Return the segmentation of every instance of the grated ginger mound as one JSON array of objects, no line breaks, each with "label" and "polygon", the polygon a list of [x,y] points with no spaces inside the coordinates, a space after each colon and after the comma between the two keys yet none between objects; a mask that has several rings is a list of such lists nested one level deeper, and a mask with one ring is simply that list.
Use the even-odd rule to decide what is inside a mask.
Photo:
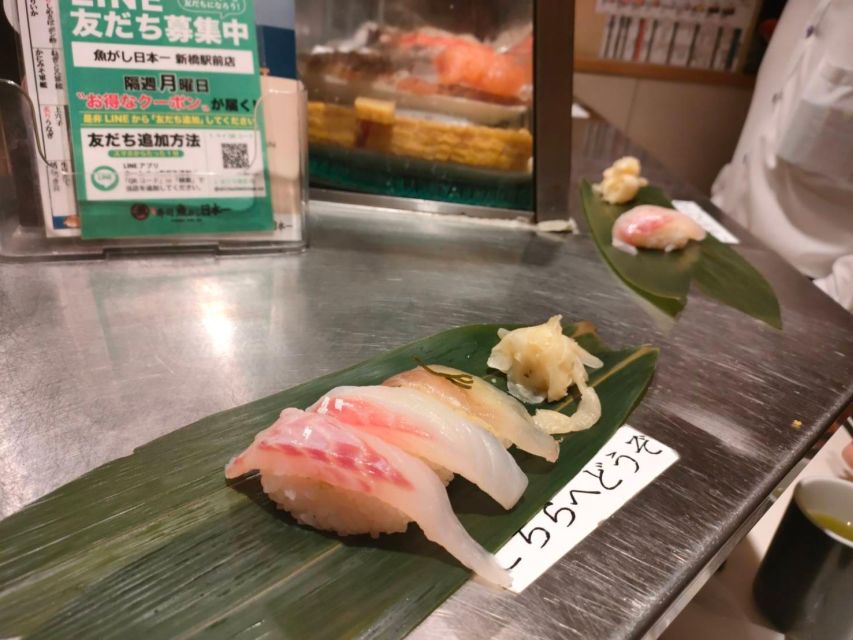
[{"label": "grated ginger mound", "polygon": [[556,411],[539,409],[533,419],[537,427],[549,434],[564,433],[586,429],[595,424],[601,416],[601,405],[595,390],[587,384],[588,374],[585,367],[598,368],[604,365],[601,360],[586,351],[574,340],[563,334],[560,314],[542,324],[509,331],[503,328],[498,331],[500,342],[492,349],[487,365],[505,373],[507,377],[507,389],[512,395],[529,404],[537,404],[545,401],[554,402],[566,397],[571,386],[576,385],[581,395],[581,401],[574,415],[568,416]]},{"label": "grated ginger mound", "polygon": [[632,156],[626,156],[619,159],[603,172],[603,180],[594,186],[595,191],[600,195],[605,202],[612,204],[624,204],[634,199],[641,187],[648,185],[648,181],[641,176],[641,165],[638,159]]}]

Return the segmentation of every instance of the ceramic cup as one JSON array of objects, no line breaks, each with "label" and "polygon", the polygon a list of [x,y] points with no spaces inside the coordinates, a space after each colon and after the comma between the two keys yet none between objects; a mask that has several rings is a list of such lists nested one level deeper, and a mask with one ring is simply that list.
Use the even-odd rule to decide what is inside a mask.
[{"label": "ceramic cup", "polygon": [[812,478],[801,481],[795,488],[793,498],[777,530],[766,555],[759,568],[753,587],[754,598],[759,608],[776,628],[795,640],[836,640],[853,638],[853,540],[826,528],[826,516],[843,523],[853,521],[853,483],[844,480]]}]

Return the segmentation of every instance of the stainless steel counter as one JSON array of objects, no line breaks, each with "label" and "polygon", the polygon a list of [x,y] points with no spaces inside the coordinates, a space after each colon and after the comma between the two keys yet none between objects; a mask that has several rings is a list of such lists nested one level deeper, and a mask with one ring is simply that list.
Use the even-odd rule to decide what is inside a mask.
[{"label": "stainless steel counter", "polygon": [[[387,211],[358,211],[339,205],[314,206],[309,251],[294,255],[218,259],[204,257],[133,259],[79,263],[1,264],[0,274],[0,515],[7,515],[63,483],[154,438],[214,412],[233,407],[455,325],[477,322],[540,322],[557,311],[569,319],[591,319],[612,347],[650,342],[662,347],[658,370],[648,394],[629,422],[680,452],[680,462],[592,534],[522,596],[498,595],[470,582],[413,633],[417,638],[635,638],[664,624],[680,594],[688,590],[763,503],[771,490],[853,398],[853,319],[776,256],[736,229],[745,241],[741,251],[773,282],[783,307],[784,333],[695,294],[676,324],[654,315],[607,270],[587,236],[558,237],[449,219]],[[631,149],[625,139],[600,122],[576,123],[576,176],[595,176],[611,159]],[[695,196],[649,160],[647,173],[679,196]]]}]

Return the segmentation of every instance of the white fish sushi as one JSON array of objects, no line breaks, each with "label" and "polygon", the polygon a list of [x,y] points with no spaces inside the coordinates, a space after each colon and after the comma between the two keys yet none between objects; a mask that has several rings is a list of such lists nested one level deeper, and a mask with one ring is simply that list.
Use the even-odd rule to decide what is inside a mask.
[{"label": "white fish sushi", "polygon": [[470,537],[454,514],[444,487],[435,474],[421,461],[379,438],[344,425],[330,416],[291,408],[284,410],[272,426],[258,434],[251,445],[226,466],[226,478],[233,479],[253,470],[259,470],[264,491],[283,509],[291,513],[298,521],[319,529],[330,530],[342,535],[369,533],[374,536],[383,533],[404,531],[413,519],[429,539],[441,545],[462,563],[487,580],[501,586],[508,586],[511,580],[495,558]]},{"label": "white fish sushi", "polygon": [[696,222],[686,215],[676,210],[652,205],[639,205],[627,211],[618,217],[612,228],[612,243],[614,247],[633,255],[637,255],[637,248],[661,250],[668,252],[683,248],[690,240],[703,241],[707,234]]},{"label": "white fish sushi", "polygon": [[[530,415],[521,403],[484,380],[456,369],[439,365],[428,365],[429,369],[418,367],[394,376],[383,382],[387,386],[412,388],[429,394],[455,409],[479,418],[488,429],[507,447],[513,444],[523,450],[552,462],[559,456],[559,445],[554,439],[536,427]],[[447,376],[467,376],[471,379],[470,387],[452,382]]]},{"label": "white fish sushi", "polygon": [[331,390],[308,410],[331,416],[345,424],[378,437],[427,462],[461,475],[479,487],[507,509],[515,505],[527,486],[528,480],[513,458],[479,420],[456,411],[439,400],[418,390],[385,386],[343,386]]}]

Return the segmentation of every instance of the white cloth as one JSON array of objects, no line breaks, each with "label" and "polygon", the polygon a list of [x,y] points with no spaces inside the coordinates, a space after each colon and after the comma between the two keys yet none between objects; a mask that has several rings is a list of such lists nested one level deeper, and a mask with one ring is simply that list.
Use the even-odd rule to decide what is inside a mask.
[{"label": "white cloth", "polygon": [[808,276],[818,279],[818,285],[853,312],[853,131],[853,0],[789,0],[769,45],[758,76],[750,110],[732,162],[723,168],[712,189],[713,201]]},{"label": "white cloth", "polygon": [[834,264],[832,270],[829,275],[814,281],[817,286],[847,309],[853,312],[853,255],[849,255],[839,258]]}]

